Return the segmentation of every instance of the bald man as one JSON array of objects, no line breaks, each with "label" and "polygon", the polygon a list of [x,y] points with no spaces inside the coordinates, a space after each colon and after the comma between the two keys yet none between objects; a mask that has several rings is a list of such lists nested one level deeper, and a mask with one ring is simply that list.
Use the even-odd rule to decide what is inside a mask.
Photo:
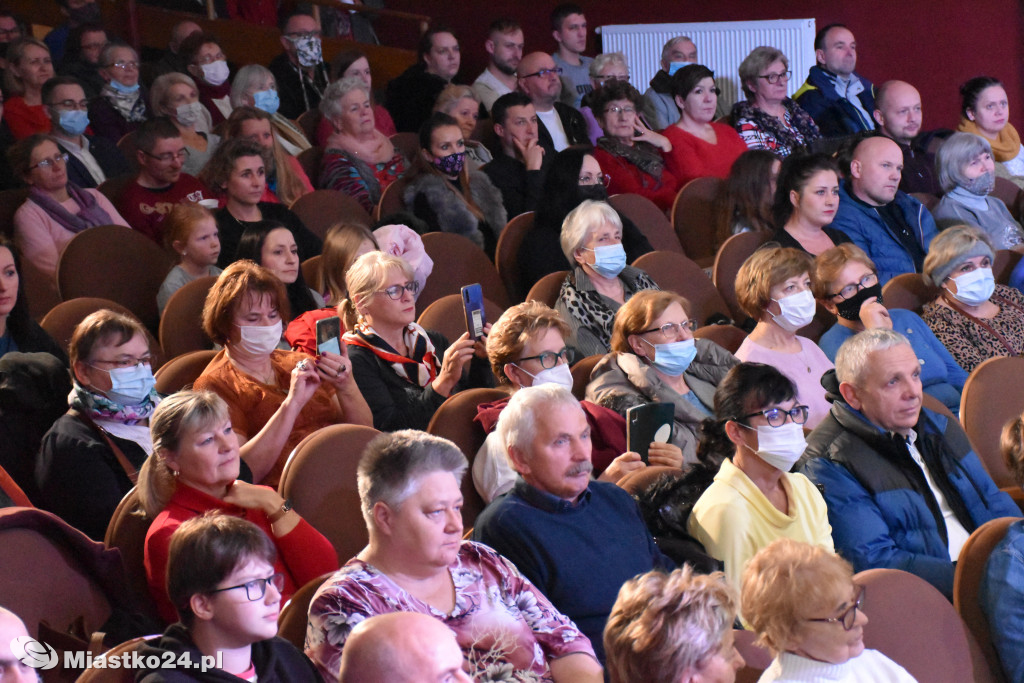
[{"label": "bald man", "polygon": [[187,74],[187,65],[179,54],[179,49],[182,42],[193,33],[201,32],[201,27],[193,21],[186,20],[180,22],[173,26],[167,49],[154,68],[154,77],[167,73],[176,72]]},{"label": "bald man", "polygon": [[899,145],[889,137],[876,136],[863,139],[854,149],[850,165],[850,175],[840,186],[840,205],[831,226],[844,232],[871,257],[877,267],[879,280],[883,286],[890,278],[903,273],[920,272],[929,245],[937,230],[933,217],[920,202],[899,189],[903,166],[903,153]]},{"label": "bald man", "polygon": [[927,152],[925,146],[934,136],[928,133],[922,134],[922,108],[920,94],[915,87],[905,81],[891,80],[879,86],[876,93],[873,117],[882,133],[896,142],[903,152],[904,164],[900,189],[906,193],[923,192],[940,195],[941,190],[935,174],[935,156]]},{"label": "bald man", "polygon": [[12,651],[11,644],[15,638],[29,635],[23,622],[16,614],[0,606],[0,681],[18,683],[37,683],[39,679],[36,669],[22,663]]},{"label": "bald man", "polygon": [[420,613],[396,612],[372,617],[358,624],[352,631],[346,642],[340,665],[340,683],[468,683],[472,680],[463,670],[463,656],[454,633],[438,619]]},{"label": "bald man", "polygon": [[523,57],[517,68],[517,76],[518,88],[529,97],[535,109],[539,122],[538,132],[540,145],[550,154],[563,150],[570,146],[578,144],[589,144],[586,121],[577,109],[558,101],[562,88],[562,83],[554,60],[549,54],[542,52],[534,52]]}]

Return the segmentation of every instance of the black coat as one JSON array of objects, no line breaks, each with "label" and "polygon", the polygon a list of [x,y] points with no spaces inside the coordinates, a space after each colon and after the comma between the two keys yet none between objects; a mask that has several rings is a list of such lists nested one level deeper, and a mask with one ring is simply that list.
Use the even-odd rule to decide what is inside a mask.
[{"label": "black coat", "polygon": [[[131,173],[131,169],[116,145],[107,139],[102,137],[85,135],[89,143],[89,151],[96,160],[107,179]],[[83,163],[69,151],[69,149],[58,140],[58,146],[62,152],[69,154],[67,169],[68,180],[82,188],[96,188],[98,185]]]}]

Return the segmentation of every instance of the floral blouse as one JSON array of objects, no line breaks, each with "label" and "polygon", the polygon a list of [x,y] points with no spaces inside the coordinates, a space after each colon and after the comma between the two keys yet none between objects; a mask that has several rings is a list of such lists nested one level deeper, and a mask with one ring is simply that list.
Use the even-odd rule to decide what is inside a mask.
[{"label": "floral blouse", "polygon": [[[948,350],[958,364],[969,374],[982,361],[992,357],[1024,354],[1024,294],[1013,288],[998,283],[990,300],[1000,306],[1000,312],[992,318],[983,321],[988,327],[983,326],[958,311],[934,302],[924,305],[921,316],[937,338]],[[1013,350],[1008,348],[993,330],[999,334]]]},{"label": "floral blouse", "polygon": [[513,564],[487,546],[467,541],[462,543],[457,559],[449,568],[455,587],[455,606],[451,614],[445,614],[406,592],[378,569],[356,558],[351,560],[318,590],[310,606],[305,651],[326,680],[337,680],[343,647],[352,629],[370,616],[399,611],[417,612],[438,618],[454,631],[475,681],[552,681],[548,660],[579,652],[593,655],[591,644],[570,619],[558,611],[539,590],[520,574]]}]

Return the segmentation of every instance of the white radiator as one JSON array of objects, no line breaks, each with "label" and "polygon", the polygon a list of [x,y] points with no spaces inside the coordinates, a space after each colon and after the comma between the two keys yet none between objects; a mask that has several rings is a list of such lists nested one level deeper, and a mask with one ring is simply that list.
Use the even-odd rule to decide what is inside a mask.
[{"label": "white radiator", "polygon": [[599,28],[603,52],[620,52],[625,55],[630,68],[631,82],[642,94],[649,86],[649,82],[660,67],[661,51],[667,41],[676,36],[689,36],[697,46],[699,62],[714,71],[718,87],[722,90],[720,110],[728,112],[736,101],[744,99],[738,76],[738,66],[754,48],[762,45],[776,47],[787,56],[792,73],[788,91],[792,96],[806,79],[809,68],[815,64],[813,41],[816,30],[814,19],[788,19],[782,20],[661,24],[610,25]]}]

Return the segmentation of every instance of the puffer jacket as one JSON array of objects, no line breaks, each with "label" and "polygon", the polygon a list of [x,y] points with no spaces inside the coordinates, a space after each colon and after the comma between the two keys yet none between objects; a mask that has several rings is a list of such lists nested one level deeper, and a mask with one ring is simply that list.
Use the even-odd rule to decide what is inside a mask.
[{"label": "puffer jacket", "polygon": [[[630,407],[651,402],[670,402],[674,404],[674,427],[671,442],[682,450],[685,462],[692,465],[698,462],[696,456],[697,431],[701,421],[707,417],[660,379],[655,369],[633,353],[610,353],[595,366],[586,393],[587,400],[614,410],[623,416]],[[714,395],[719,383],[730,369],[739,363],[735,356],[709,340],[696,339],[697,355],[684,374],[690,390],[710,410],[714,404]]]}]

